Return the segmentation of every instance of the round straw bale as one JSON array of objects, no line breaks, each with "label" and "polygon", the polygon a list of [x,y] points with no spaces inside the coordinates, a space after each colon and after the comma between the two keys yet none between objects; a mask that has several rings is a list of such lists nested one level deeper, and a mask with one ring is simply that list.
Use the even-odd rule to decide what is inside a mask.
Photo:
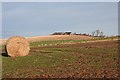
[{"label": "round straw bale", "polygon": [[23,56],[25,56],[29,54],[30,49],[29,44],[27,40],[28,39],[23,38],[25,37],[18,36],[14,36],[10,38],[9,38],[6,43],[6,50],[8,55],[12,57]]}]

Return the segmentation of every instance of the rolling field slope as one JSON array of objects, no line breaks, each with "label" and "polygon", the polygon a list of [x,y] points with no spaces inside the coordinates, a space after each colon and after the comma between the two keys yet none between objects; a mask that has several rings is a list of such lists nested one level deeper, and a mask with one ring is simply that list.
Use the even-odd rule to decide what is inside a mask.
[{"label": "rolling field slope", "polygon": [[[57,40],[86,40],[94,38],[94,37],[85,36],[77,35],[52,35],[48,36],[40,36],[30,37],[26,37],[29,42],[43,41]],[[5,43],[7,39],[0,39],[0,44],[5,44]]]},{"label": "rolling field slope", "polygon": [[97,41],[91,42],[91,40],[50,40],[48,41],[44,41],[30,42],[30,47],[31,49],[29,55],[24,57],[18,57],[14,58],[8,57],[4,55],[2,56],[3,78],[117,78],[118,76],[118,46],[119,48],[118,41],[116,40],[109,40]]}]

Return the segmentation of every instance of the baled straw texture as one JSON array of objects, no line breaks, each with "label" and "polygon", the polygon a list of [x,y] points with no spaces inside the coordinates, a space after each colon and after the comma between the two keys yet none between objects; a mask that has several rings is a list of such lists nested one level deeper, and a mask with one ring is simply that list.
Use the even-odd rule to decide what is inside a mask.
[{"label": "baled straw texture", "polygon": [[28,39],[23,38],[25,37],[18,36],[14,36],[10,38],[9,38],[6,43],[6,50],[8,55],[12,57],[23,56],[25,56],[29,54],[30,49],[29,44],[27,40]]}]

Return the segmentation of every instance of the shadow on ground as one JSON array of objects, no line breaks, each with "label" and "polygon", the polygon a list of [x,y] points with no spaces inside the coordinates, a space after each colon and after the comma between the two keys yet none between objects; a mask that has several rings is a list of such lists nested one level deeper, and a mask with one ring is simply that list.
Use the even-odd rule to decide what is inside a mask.
[{"label": "shadow on ground", "polygon": [[5,57],[11,57],[5,52],[1,53],[2,56]]},{"label": "shadow on ground", "polygon": [[0,55],[2,55],[4,57],[10,57],[7,53],[6,49],[2,49],[1,51],[0,49]]}]

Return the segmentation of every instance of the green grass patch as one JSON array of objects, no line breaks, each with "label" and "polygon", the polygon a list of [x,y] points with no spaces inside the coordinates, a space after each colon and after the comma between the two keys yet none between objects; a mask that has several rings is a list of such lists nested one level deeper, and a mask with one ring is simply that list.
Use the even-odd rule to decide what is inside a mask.
[{"label": "green grass patch", "polygon": [[57,45],[61,45],[65,43],[73,43],[82,42],[86,42],[88,40],[51,40],[49,41],[45,41],[35,42],[31,42],[30,45],[31,47],[40,46],[50,46]]},{"label": "green grass patch", "polygon": [[[44,76],[52,75],[55,77],[64,76],[68,76],[74,73],[74,76],[78,74],[80,75],[80,74],[84,72],[81,70],[85,69],[86,71],[89,70],[106,70],[111,69],[111,73],[112,71],[112,69],[117,69],[118,50],[118,46],[116,42],[103,42],[95,44],[91,43],[84,43],[84,45],[80,43],[78,43],[82,41],[84,42],[86,40],[60,40],[56,41],[46,41],[36,42],[30,43],[31,48],[30,53],[28,56],[22,57],[18,57],[14,58],[2,56],[3,65],[2,63],[3,71],[3,78],[34,78]],[[64,44],[67,42],[78,42],[77,44]],[[39,45],[43,45],[47,44],[47,46],[37,46]],[[58,44],[59,45],[56,45],[54,44]],[[88,73],[91,74],[91,73],[92,72]],[[62,44],[59,43],[64,43]],[[106,45],[104,44],[107,43]],[[53,45],[49,45],[52,44],[53,44]]]}]

